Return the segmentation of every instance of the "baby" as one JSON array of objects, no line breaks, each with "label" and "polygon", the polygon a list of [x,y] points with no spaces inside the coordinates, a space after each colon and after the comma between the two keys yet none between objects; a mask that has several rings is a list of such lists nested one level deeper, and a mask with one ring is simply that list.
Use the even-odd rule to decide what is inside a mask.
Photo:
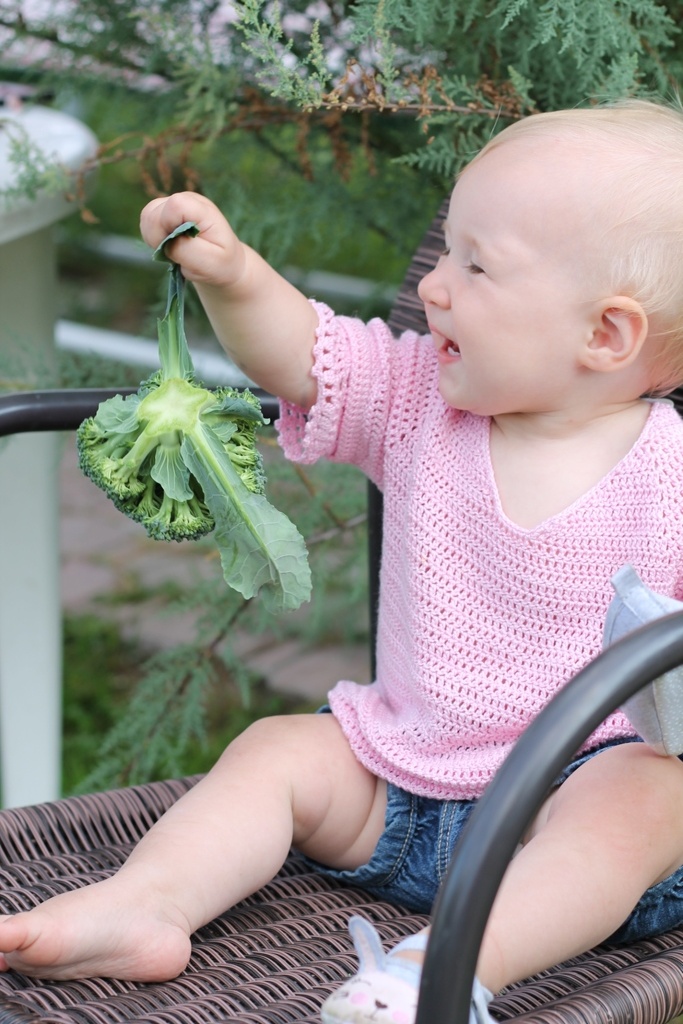
[{"label": "baby", "polygon": [[[142,211],[141,234],[153,248],[184,220],[198,223],[199,235],[173,240],[167,252],[194,284],[223,346],[252,380],[281,398],[280,442],[292,460],[329,458],[358,464],[384,491],[385,518],[376,682],[369,687],[342,680],[330,693],[330,713],[265,719],[232,742],[212,771],[155,825],[115,876],[0,921],[0,968],[56,978],[104,975],[152,981],[173,977],[188,964],[191,933],[272,878],[294,845],[323,872],[427,913],[473,805],[525,727],[561,686],[599,652],[612,574],[627,562],[657,592],[683,598],[683,422],[663,395],[683,380],[683,115],[654,103],[633,103],[531,116],[499,133],[463,171],[452,193],[441,258],[419,285],[430,333],[393,338],[384,323],[335,316],[325,305],[311,303],[236,236],[218,209],[204,197],[189,192],[155,200]],[[683,763],[639,743],[623,713],[606,718],[557,781],[507,871],[484,936],[473,997],[473,1020],[486,1020],[491,993],[607,939],[630,941],[683,923]],[[412,1021],[427,933],[411,937],[333,994],[323,1008],[323,1021]],[[374,934],[356,920],[353,935],[363,952],[373,948]]]}]

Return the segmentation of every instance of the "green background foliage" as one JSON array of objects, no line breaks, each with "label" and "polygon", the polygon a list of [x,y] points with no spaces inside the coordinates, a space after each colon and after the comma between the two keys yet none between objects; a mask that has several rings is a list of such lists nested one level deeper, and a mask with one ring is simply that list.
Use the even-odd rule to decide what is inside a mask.
[{"label": "green background foliage", "polygon": [[225,209],[244,238],[275,262],[339,269],[396,282],[454,173],[492,132],[525,113],[636,94],[676,98],[681,74],[681,3],[652,0],[406,0],[234,0],[81,0],[76,4],[45,5],[40,16],[22,0],[7,0],[0,15],[0,77],[29,84],[79,113],[96,128],[101,141],[100,185],[89,206],[102,225],[134,234],[143,195],[184,187],[201,188]]}]

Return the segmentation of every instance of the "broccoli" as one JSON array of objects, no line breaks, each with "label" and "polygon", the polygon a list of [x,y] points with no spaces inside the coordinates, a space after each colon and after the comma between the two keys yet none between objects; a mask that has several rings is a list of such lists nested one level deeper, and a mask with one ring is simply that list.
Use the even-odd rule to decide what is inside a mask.
[{"label": "broccoli", "polygon": [[[265,423],[258,399],[247,389],[240,391],[228,386],[209,389],[197,382],[185,335],[183,319],[183,278],[177,265],[171,263],[168,304],[165,317],[158,322],[160,369],[141,383],[135,395],[116,396],[101,403],[95,416],[85,420],[76,432],[80,467],[111,499],[124,514],[143,525],[149,535],[158,540],[194,540],[214,530],[226,582],[248,598],[259,592],[270,609],[295,608],[310,596],[310,574],[304,541],[290,520],[266,501],[262,457],[256,445],[256,430]],[[197,234],[195,225],[183,224],[164,241],[154,256],[163,259],[163,245],[182,232]]]}]

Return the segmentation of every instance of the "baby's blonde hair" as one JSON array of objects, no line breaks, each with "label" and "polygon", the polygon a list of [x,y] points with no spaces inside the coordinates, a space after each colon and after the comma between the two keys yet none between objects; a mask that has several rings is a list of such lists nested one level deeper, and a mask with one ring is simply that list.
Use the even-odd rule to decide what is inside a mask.
[{"label": "baby's blonde hair", "polygon": [[664,394],[683,383],[683,110],[647,101],[631,100],[583,109],[571,109],[533,115],[516,122],[491,139],[473,161],[478,160],[493,149],[517,139],[564,139],[584,146],[604,172],[596,174],[596,189],[604,189],[605,222],[597,256],[606,265],[598,270],[610,294],[630,296],[640,302],[648,316],[659,350],[654,365],[653,393]]}]

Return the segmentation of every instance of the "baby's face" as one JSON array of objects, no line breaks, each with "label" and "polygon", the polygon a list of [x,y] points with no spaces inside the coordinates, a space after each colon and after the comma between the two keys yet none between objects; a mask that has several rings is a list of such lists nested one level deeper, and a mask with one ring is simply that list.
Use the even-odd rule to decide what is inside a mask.
[{"label": "baby's face", "polygon": [[590,170],[583,156],[525,139],[495,147],[465,170],[454,189],[445,226],[445,249],[435,269],[422,280],[418,290],[424,303],[440,366],[440,391],[445,400],[455,407],[490,416],[510,412],[543,412],[559,410],[572,400],[582,378],[577,356],[579,345],[588,339],[599,293],[588,262],[594,202],[581,203],[581,196],[590,194]]}]

